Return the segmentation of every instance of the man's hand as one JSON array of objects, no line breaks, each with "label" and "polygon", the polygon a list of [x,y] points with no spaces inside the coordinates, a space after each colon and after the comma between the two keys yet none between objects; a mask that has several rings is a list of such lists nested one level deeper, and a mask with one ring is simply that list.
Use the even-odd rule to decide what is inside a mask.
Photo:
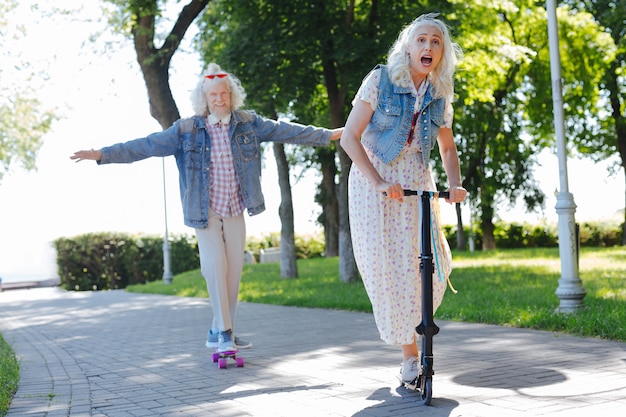
[{"label": "man's hand", "polygon": [[100,151],[91,149],[92,150],[83,150],[75,152],[71,157],[70,155],[70,159],[74,160],[77,162],[79,162],[83,160],[93,160],[98,161],[101,159],[102,155]]}]

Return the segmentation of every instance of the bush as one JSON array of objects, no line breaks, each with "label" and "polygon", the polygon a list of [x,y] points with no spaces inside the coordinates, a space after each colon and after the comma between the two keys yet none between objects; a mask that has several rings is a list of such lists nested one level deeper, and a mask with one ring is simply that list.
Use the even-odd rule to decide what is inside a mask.
[{"label": "bush", "polygon": [[280,233],[276,232],[271,233],[262,235],[259,237],[248,237],[246,241],[246,250],[254,254],[257,262],[259,262],[260,258],[260,249],[267,249],[273,247],[280,247]]},{"label": "bush", "polygon": [[[133,236],[119,233],[84,234],[73,238],[60,238],[52,242],[57,252],[57,267],[62,286],[69,290],[100,290],[124,288],[128,285],[139,284],[162,279],[163,273],[163,237]],[[558,232],[556,226],[496,222],[494,232],[497,248],[508,248],[558,247]],[[199,268],[200,264],[196,238],[182,235],[170,238],[172,274],[177,274]],[[585,222],[580,227],[580,246],[610,247],[620,245],[622,237],[621,225]],[[324,257],[325,245],[323,232],[312,235],[295,237],[297,259]],[[258,237],[249,237],[246,242],[246,250],[252,252],[258,261],[260,250],[280,246],[280,233],[275,232]],[[444,225],[442,229],[452,248],[456,248],[457,231],[456,226]],[[473,237],[477,250],[482,247],[482,231],[477,223],[473,228]],[[466,241],[470,239],[469,227],[465,227]]]},{"label": "bush", "polygon": [[172,273],[176,274],[199,268],[200,264],[197,240],[195,236],[178,235],[170,239],[171,257],[171,265]]},{"label": "bush", "polygon": [[[539,225],[497,222],[494,225],[494,237],[498,248],[505,249],[543,247],[558,247],[558,225],[539,224]],[[622,240],[622,225],[599,222],[585,222],[579,225],[579,232],[580,246],[587,247],[608,247],[620,245]],[[443,230],[451,248],[456,248],[457,230],[456,226],[444,225]],[[474,224],[474,237],[475,247],[478,251],[482,246],[482,231],[479,224]],[[464,227],[466,241],[470,240],[469,227]],[[467,242],[465,250],[469,249]]]},{"label": "bush", "polygon": [[608,247],[620,245],[622,240],[622,229],[606,223],[591,223],[585,222],[580,225],[579,232],[580,245],[590,247]]},{"label": "bush", "polygon": [[306,259],[324,257],[325,251],[325,242],[323,233],[320,232],[314,235],[295,236],[295,241],[297,256],[298,259]]},{"label": "bush", "polygon": [[[324,234],[320,232],[312,235],[295,235],[296,259],[306,259],[324,256],[325,248]],[[252,252],[258,262],[260,255],[260,250],[275,247],[279,247],[281,242],[281,235],[277,231],[257,237],[248,237],[246,243],[246,250]]]},{"label": "bush", "polygon": [[131,255],[137,258],[137,247],[133,250],[132,245],[127,245],[128,236],[115,233],[104,233],[102,234],[86,234],[70,239],[63,238],[57,239],[53,243],[57,253],[57,266],[62,285],[69,290],[93,290],[125,288],[129,280],[129,274],[123,264],[123,260],[129,251],[135,252]]},{"label": "bush", "polygon": [[[134,236],[118,233],[93,233],[70,238],[60,238],[54,241],[53,245],[57,253],[57,266],[61,284],[65,289],[77,291],[119,289],[132,284],[138,284],[161,279],[163,275],[163,237]],[[196,241],[181,235],[170,240],[172,260],[171,273],[175,274],[199,268],[199,261]]]},{"label": "bush", "polygon": [[530,226],[530,231],[528,237],[527,247],[558,247],[558,231],[556,226],[550,226],[543,224],[545,225],[540,225]]}]

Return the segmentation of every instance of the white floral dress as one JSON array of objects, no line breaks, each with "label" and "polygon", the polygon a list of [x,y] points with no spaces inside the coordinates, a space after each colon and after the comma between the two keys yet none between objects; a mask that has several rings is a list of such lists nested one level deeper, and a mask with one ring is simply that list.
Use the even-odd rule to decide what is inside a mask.
[{"label": "white floral dress", "polygon": [[[419,265],[419,244],[420,228],[418,220],[419,196],[404,197],[402,202],[381,196],[353,163],[349,178],[349,207],[352,241],[355,259],[371,302],[376,323],[381,339],[389,345],[403,345],[413,343],[416,326],[420,324],[422,313],[421,283]],[[389,164],[385,164],[366,148],[369,158],[381,177],[387,181],[400,183],[405,189],[420,190],[435,190],[431,169],[423,163],[420,140],[413,140],[410,145],[405,146],[398,157]],[[431,205],[433,234],[432,244],[435,257],[435,273],[433,279],[433,304],[435,310],[441,304],[451,270],[451,256],[448,244],[439,225],[440,214],[438,201],[434,198]],[[380,76],[378,70],[374,70],[364,81],[355,98],[368,102],[372,108],[376,109]],[[416,108],[420,107],[427,88],[427,82],[423,82],[419,92],[412,90],[417,99]],[[447,107],[445,125],[451,126],[451,106]]]}]

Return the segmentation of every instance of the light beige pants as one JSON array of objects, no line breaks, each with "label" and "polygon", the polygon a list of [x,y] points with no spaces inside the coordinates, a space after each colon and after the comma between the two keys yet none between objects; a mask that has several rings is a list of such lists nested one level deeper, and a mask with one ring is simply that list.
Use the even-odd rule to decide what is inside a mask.
[{"label": "light beige pants", "polygon": [[222,217],[210,209],[209,214],[208,227],[203,229],[195,229],[199,249],[201,272],[205,280],[213,311],[213,318],[212,329],[221,331],[234,330],[234,326],[237,307],[238,294],[244,260],[245,240],[245,223],[243,214],[235,217]]}]

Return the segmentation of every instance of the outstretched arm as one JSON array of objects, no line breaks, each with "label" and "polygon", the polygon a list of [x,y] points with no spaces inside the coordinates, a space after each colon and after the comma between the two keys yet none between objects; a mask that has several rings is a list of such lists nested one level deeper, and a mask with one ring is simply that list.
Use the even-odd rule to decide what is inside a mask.
[{"label": "outstretched arm", "polygon": [[74,160],[77,162],[79,162],[83,160],[90,160],[99,161],[102,157],[101,151],[100,150],[96,150],[90,149],[92,150],[83,150],[75,152],[71,157],[70,155],[70,159]]},{"label": "outstretched arm", "polygon": [[343,126],[342,128],[336,128],[331,130],[331,141],[338,140],[340,139],[344,130]]}]

